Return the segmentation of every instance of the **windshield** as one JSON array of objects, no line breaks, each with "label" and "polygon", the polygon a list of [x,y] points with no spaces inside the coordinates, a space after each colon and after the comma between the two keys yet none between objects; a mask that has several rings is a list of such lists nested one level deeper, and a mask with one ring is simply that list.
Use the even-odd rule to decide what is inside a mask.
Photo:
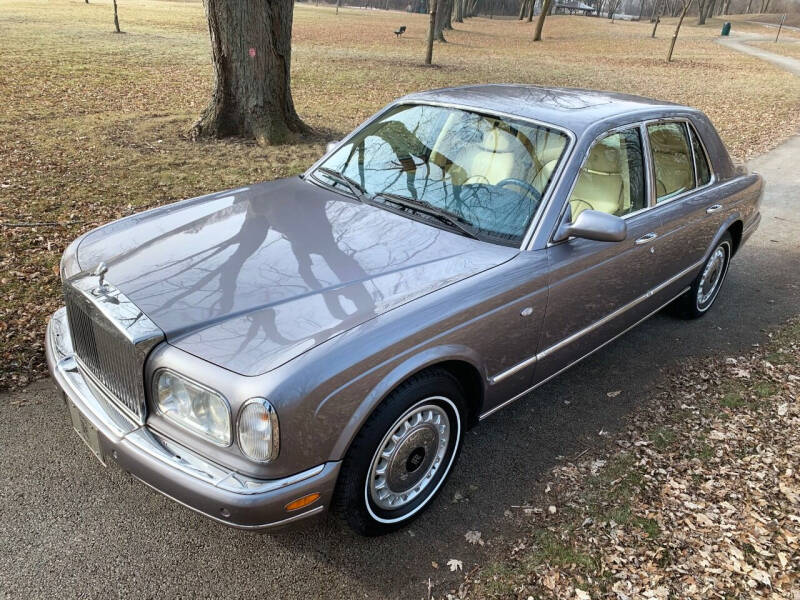
[{"label": "windshield", "polygon": [[[321,181],[349,193],[359,192],[358,196],[394,209],[400,207],[414,216],[428,221],[432,214],[414,210],[422,205],[467,225],[480,239],[518,246],[535,214],[568,141],[564,133],[547,127],[503,117],[480,114],[460,109],[423,105],[404,105],[389,111],[356,135],[320,165],[313,175]],[[448,226],[439,219],[437,225]]]}]

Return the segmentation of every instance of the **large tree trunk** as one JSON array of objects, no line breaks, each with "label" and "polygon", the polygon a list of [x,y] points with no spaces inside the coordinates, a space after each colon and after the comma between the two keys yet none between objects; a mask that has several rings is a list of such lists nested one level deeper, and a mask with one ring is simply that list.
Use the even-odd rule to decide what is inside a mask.
[{"label": "large tree trunk", "polygon": [[716,4],[716,0],[709,0],[706,7],[705,12],[705,18],[704,20],[710,18],[708,17],[713,17],[714,12]]},{"label": "large tree trunk", "polygon": [[533,0],[522,0],[519,13],[518,20],[523,20],[529,2],[533,2]]},{"label": "large tree trunk", "polygon": [[679,33],[682,23],[688,10],[692,3],[692,0],[684,0],[683,9],[676,27],[675,32],[671,40],[670,46],[667,57],[667,62],[670,62],[672,59],[674,49]]},{"label": "large tree trunk", "polygon": [[437,0],[436,5],[435,24],[434,37],[436,41],[444,42],[448,41],[445,38],[443,33],[446,19],[445,14],[447,10],[448,0]]},{"label": "large tree trunk", "polygon": [[542,0],[542,5],[541,12],[538,17],[536,23],[534,37],[533,41],[542,41],[542,32],[544,24],[546,17],[549,13],[551,6],[552,0]]},{"label": "large tree trunk", "polygon": [[444,4],[442,17],[443,21],[443,25],[442,28],[446,30],[452,30],[452,17],[454,0],[447,0],[442,4]]},{"label": "large tree trunk", "polygon": [[426,65],[431,65],[432,63],[433,44],[435,33],[436,14],[438,1],[436,0],[430,0],[429,7],[429,24],[427,38],[427,42],[425,62]]},{"label": "large tree trunk", "polygon": [[698,14],[697,25],[700,26],[705,25],[706,21],[705,11],[707,5],[710,0],[698,0]]},{"label": "large tree trunk", "polygon": [[215,79],[214,91],[210,103],[192,129],[193,137],[222,137],[240,135],[254,138],[261,145],[283,143],[296,134],[308,130],[295,111],[290,86],[291,32],[294,0],[242,0],[234,2],[227,0],[204,0],[210,35]]}]

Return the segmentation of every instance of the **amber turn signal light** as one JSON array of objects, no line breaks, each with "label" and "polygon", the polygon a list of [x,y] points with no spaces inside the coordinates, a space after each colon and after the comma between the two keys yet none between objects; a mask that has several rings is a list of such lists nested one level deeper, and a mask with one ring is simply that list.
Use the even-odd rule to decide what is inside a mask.
[{"label": "amber turn signal light", "polygon": [[311,504],[320,498],[321,494],[319,493],[313,493],[299,498],[289,503],[285,507],[285,511],[292,511],[300,509],[305,507]]}]

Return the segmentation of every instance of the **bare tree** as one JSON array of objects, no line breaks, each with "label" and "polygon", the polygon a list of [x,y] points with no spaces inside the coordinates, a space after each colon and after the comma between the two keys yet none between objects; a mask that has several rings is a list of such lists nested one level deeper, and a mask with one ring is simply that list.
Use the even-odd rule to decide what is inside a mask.
[{"label": "bare tree", "polygon": [[542,32],[545,20],[551,8],[552,0],[542,0],[542,8],[536,23],[534,36],[533,41],[542,41]]},{"label": "bare tree", "polygon": [[118,16],[117,1],[113,0],[114,18],[115,32],[118,33],[122,33],[120,28]]},{"label": "bare tree", "polygon": [[528,22],[532,22],[535,11],[535,8],[536,0],[530,0],[528,8],[527,21]]},{"label": "bare tree", "polygon": [[667,62],[670,62],[672,59],[674,49],[679,33],[682,23],[688,10],[691,5],[693,0],[683,0],[683,8],[678,22],[673,36],[671,40],[670,46],[667,57]]},{"label": "bare tree", "polygon": [[533,2],[533,0],[523,0],[520,4],[520,9],[519,13],[518,20],[523,20],[524,16],[525,16],[526,10],[529,4]]},{"label": "bare tree", "polygon": [[437,4],[437,0],[430,0],[429,9],[429,25],[427,37],[427,44],[425,62],[426,65],[431,65],[432,63],[433,44],[435,31]]},{"label": "bare tree", "polygon": [[661,17],[666,5],[665,0],[662,0],[660,7],[654,10],[655,19],[654,20],[654,25],[651,34],[651,38],[655,38],[657,28],[660,23]]},{"label": "bare tree", "polygon": [[214,71],[214,90],[209,104],[191,130],[193,137],[222,137],[238,135],[252,137],[260,144],[284,143],[297,134],[308,130],[295,111],[290,86],[291,32],[294,0],[272,0],[268,3],[257,0],[204,0],[210,36]]}]

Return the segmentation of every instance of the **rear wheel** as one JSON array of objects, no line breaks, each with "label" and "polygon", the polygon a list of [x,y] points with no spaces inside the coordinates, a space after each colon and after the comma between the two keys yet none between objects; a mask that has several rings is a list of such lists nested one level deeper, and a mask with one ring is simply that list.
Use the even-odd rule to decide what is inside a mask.
[{"label": "rear wheel", "polygon": [[701,317],[711,308],[719,293],[725,279],[732,254],[732,236],[726,232],[717,244],[688,291],[676,301],[675,307],[679,315],[685,318],[693,319]]},{"label": "rear wheel", "polygon": [[438,369],[433,369],[416,375],[402,384],[375,410],[353,442],[343,462],[334,500],[334,510],[357,532],[363,535],[380,535],[400,528],[415,518],[437,494],[449,474],[461,447],[465,405],[460,385],[449,372]]}]

